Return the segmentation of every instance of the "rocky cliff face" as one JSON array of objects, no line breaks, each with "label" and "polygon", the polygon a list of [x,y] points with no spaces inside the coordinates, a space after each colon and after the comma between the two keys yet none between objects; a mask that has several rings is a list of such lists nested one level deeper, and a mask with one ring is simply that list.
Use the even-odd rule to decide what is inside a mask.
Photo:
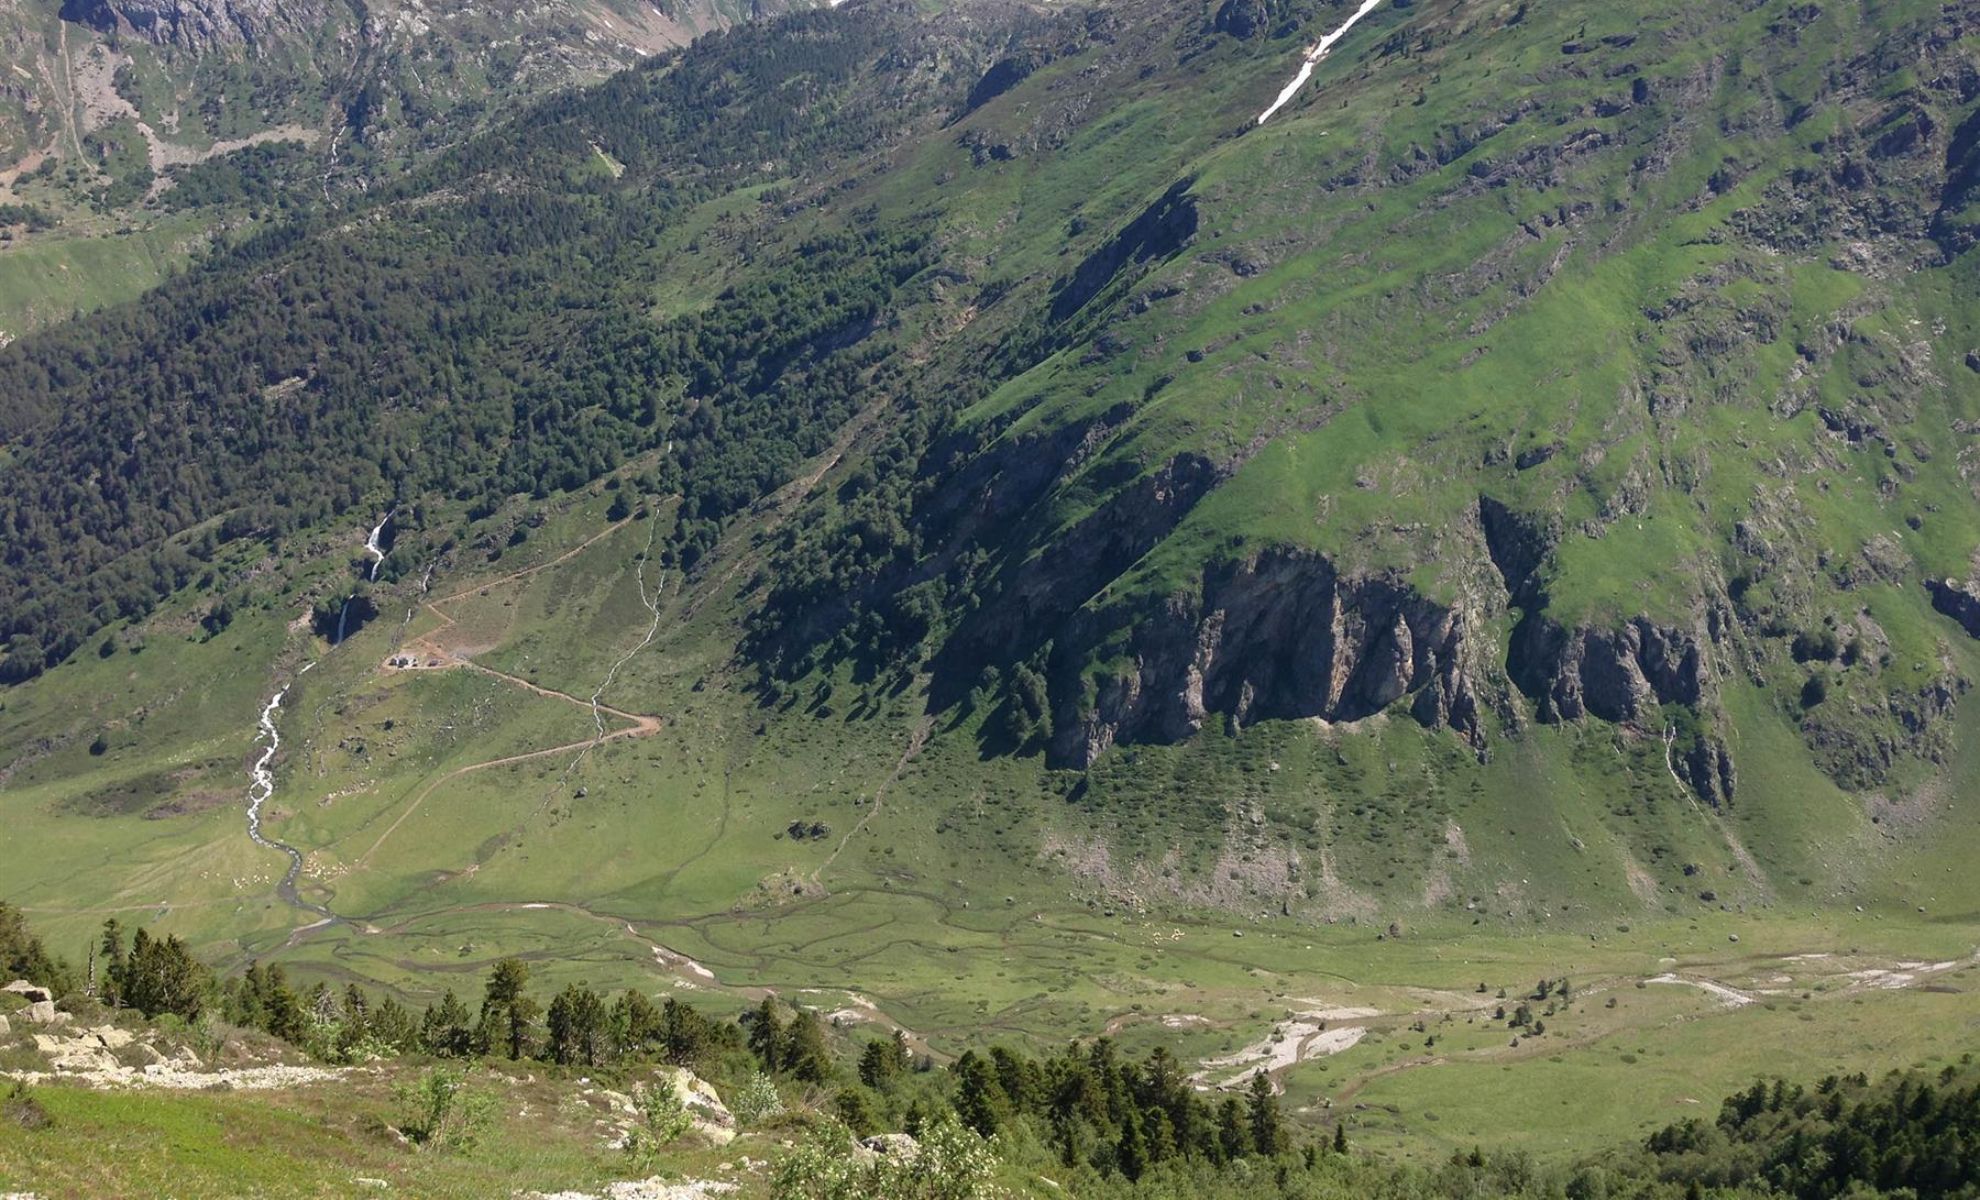
[{"label": "rocky cliff face", "polygon": [[61,12],[64,19],[91,27],[104,34],[137,36],[151,43],[197,54],[228,48],[261,49],[283,38],[299,36],[322,27],[332,14],[325,0],[69,0]]},{"label": "rocky cliff face", "polygon": [[1614,628],[1563,628],[1538,615],[1529,615],[1516,629],[1509,648],[1508,669],[1515,682],[1536,701],[1539,719],[1549,722],[1578,720],[1588,715],[1617,724],[1641,719],[1652,705],[1679,704],[1695,707],[1705,696],[1708,685],[1706,658],[1697,638],[1684,630],[1660,626],[1640,617]]},{"label": "rocky cliff face", "polygon": [[[1090,703],[1069,694],[1058,715],[1052,756],[1068,765],[1088,766],[1116,742],[1181,740],[1199,732],[1212,714],[1228,714],[1240,722],[1307,717],[1343,722],[1367,718],[1403,701],[1426,726],[1448,727],[1473,740],[1481,737],[1474,688],[1462,664],[1466,631],[1462,618],[1392,578],[1343,576],[1326,556],[1276,549],[1208,572],[1198,595],[1173,597],[1165,611],[1134,624],[1126,639],[1132,668],[1101,678]],[[1090,621],[1076,624],[1067,641],[1073,663],[1098,632]]]},{"label": "rocky cliff face", "polygon": [[1528,697],[1532,719],[1551,724],[1593,720],[1628,726],[1665,741],[1671,772],[1709,803],[1731,801],[1738,773],[1724,742],[1692,717],[1714,700],[1713,637],[1724,627],[1710,619],[1694,630],[1637,617],[1609,627],[1562,625],[1549,618],[1538,571],[1550,548],[1546,534],[1487,501],[1477,527],[1467,531],[1508,577],[1507,606],[1524,612],[1497,663],[1491,645],[1477,641],[1496,613],[1435,602],[1395,575],[1348,572],[1325,555],[1277,548],[1207,569],[1198,587],[1141,613],[1088,606],[1061,625],[1054,643],[1054,762],[1084,769],[1117,744],[1184,741],[1221,714],[1241,723],[1305,717],[1347,723],[1391,711],[1404,712],[1427,727],[1450,729],[1484,753],[1488,737],[1480,697],[1518,692]]}]

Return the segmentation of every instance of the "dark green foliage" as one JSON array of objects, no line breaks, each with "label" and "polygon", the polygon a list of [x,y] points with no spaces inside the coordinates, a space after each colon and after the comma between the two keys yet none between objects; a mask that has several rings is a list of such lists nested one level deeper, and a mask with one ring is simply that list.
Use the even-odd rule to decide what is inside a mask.
[{"label": "dark green foliage", "polygon": [[117,992],[123,1003],[151,1018],[169,1012],[189,1021],[196,1018],[205,1006],[214,982],[209,968],[194,958],[177,935],[155,940],[142,927],[134,934],[128,956],[116,973]]},{"label": "dark green foliage", "polygon": [[48,954],[40,938],[30,931],[20,910],[5,901],[0,901],[0,975],[6,976],[0,983],[24,978],[57,994],[67,991],[70,983],[66,966]]},{"label": "dark green foliage", "polygon": [[773,997],[766,996],[744,1019],[747,1030],[747,1046],[766,1072],[775,1071],[780,1065],[784,1023]]},{"label": "dark green foliage", "polygon": [[1215,1102],[1196,1091],[1167,1047],[1157,1047],[1139,1066],[1120,1060],[1111,1039],[1101,1038],[1083,1048],[1076,1045],[1040,1061],[1000,1045],[986,1054],[967,1050],[951,1068],[954,1108],[965,1126],[988,1138],[1018,1122],[1034,1123],[1066,1166],[1083,1164],[1102,1174],[1136,1179],[1164,1163],[1189,1161],[1219,1164],[1246,1157],[1275,1157],[1289,1148],[1290,1141],[1269,1077],[1255,1077],[1244,1100],[1232,1095]]},{"label": "dark green foliage", "polygon": [[1012,1103],[988,1062],[973,1051],[966,1051],[953,1067],[957,1090],[955,1107],[964,1125],[984,1138],[994,1137],[1012,1114]]},{"label": "dark green foliage", "polygon": [[671,997],[663,1004],[659,1043],[661,1055],[670,1064],[698,1069],[719,1056],[740,1048],[741,1040],[738,1027],[734,1024],[712,1021],[691,1006]]},{"label": "dark green foliage", "polygon": [[52,228],[57,224],[56,218],[44,209],[34,205],[13,203],[0,204],[0,227],[21,225],[31,232],[37,232]]},{"label": "dark green foliage", "polygon": [[230,205],[259,207],[271,206],[280,211],[307,202],[311,192],[303,182],[305,172],[315,163],[306,146],[295,141],[275,141],[252,145],[196,164],[169,171],[173,186],[162,193],[161,204],[169,210]]},{"label": "dark green foliage", "polygon": [[[0,501],[6,571],[0,573],[0,683],[20,682],[65,659],[104,622],[146,616],[162,597],[192,582],[219,546],[247,537],[273,541],[372,505],[382,493],[455,496],[485,514],[508,494],[546,495],[584,485],[636,454],[672,443],[662,483],[683,497],[668,555],[690,566],[712,546],[722,520],[783,481],[857,409],[866,376],[890,351],[881,333],[893,291],[926,264],[924,229],[863,229],[815,237],[692,314],[656,326],[639,287],[655,270],[651,250],[682,206],[757,178],[835,160],[892,132],[917,103],[933,111],[947,98],[937,88],[908,106],[852,103],[852,91],[885,87],[918,69],[899,39],[911,14],[879,5],[861,14],[818,14],[704,39],[689,51],[550,101],[539,111],[460,147],[434,168],[372,198],[375,204],[436,192],[442,202],[411,207],[388,222],[298,223],[266,231],[166,285],[156,296],[27,338],[0,354],[0,435],[13,451]],[[568,181],[564,169],[595,140],[629,169],[617,182]]]},{"label": "dark green foliage", "polygon": [[523,960],[511,957],[500,960],[493,966],[474,1034],[476,1051],[480,1053],[504,1053],[513,1061],[533,1054],[536,1041],[535,1025],[542,1011],[541,1005],[525,992],[529,971]]},{"label": "dark green foliage", "polygon": [[834,1073],[831,1057],[825,1042],[822,1025],[815,1012],[801,1008],[785,1030],[779,1053],[779,1067],[801,1081],[816,1083],[829,1079]]},{"label": "dark green foliage", "polygon": [[857,1072],[861,1082],[871,1089],[884,1090],[910,1067],[910,1058],[904,1036],[897,1031],[891,1038],[868,1041],[858,1061]]},{"label": "dark green foliage", "polygon": [[1798,662],[1817,660],[1826,662],[1835,660],[1840,652],[1838,637],[1834,630],[1826,629],[1814,634],[1805,632],[1796,634],[1791,645],[1792,657]]},{"label": "dark green foliage", "polygon": [[628,988],[614,1003],[606,1019],[609,1042],[615,1054],[621,1057],[637,1056],[662,1039],[664,1034],[662,1013],[643,992]]},{"label": "dark green foliage", "polygon": [[1271,1079],[1262,1070],[1253,1074],[1247,1088],[1248,1120],[1252,1146],[1259,1154],[1274,1155],[1288,1148],[1289,1141]]},{"label": "dark green foliage", "polygon": [[871,1093],[864,1086],[855,1084],[842,1088],[834,1099],[834,1114],[857,1136],[868,1136],[880,1130],[880,1122]]},{"label": "dark green foliage", "polygon": [[551,1060],[563,1066],[578,1063],[588,1066],[596,1066],[605,1055],[607,1027],[606,1011],[602,997],[587,987],[576,983],[569,985],[554,998],[549,1007],[546,1019],[547,1039],[545,1050]]},{"label": "dark green foliage", "polygon": [[418,1031],[418,1043],[427,1053],[443,1057],[464,1057],[471,1053],[473,1044],[469,1011],[450,988],[437,1005],[429,1006],[423,1014]]},{"label": "dark green foliage", "polygon": [[1971,1195],[1980,1187],[1980,1160],[1971,1149],[1980,1142],[1980,1071],[1969,1057],[1936,1073],[1896,1072],[1874,1083],[1862,1076],[1825,1078],[1812,1090],[1780,1080],[1760,1083],[1725,1100],[1715,1123],[1692,1120],[1660,1130],[1646,1142],[1656,1171],[1665,1180],[1708,1188],[1768,1189],[1807,1200],[1825,1200],[1867,1188],[1879,1193],[1916,1195],[1920,1200]]},{"label": "dark green foliage", "polygon": [[1028,664],[1018,664],[1011,673],[1011,693],[1007,708],[1007,735],[1015,745],[1024,746],[1038,736],[1049,740],[1051,734],[1049,704],[1046,681],[1044,675]]}]

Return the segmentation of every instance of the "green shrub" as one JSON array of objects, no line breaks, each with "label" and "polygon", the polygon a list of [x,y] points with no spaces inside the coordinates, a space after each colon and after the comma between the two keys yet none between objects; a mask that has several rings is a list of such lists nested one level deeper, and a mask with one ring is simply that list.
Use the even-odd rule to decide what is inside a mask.
[{"label": "green shrub", "polygon": [[469,1088],[465,1071],[438,1067],[426,1072],[416,1081],[399,1083],[394,1090],[402,1115],[398,1128],[408,1139],[421,1148],[465,1151],[473,1148],[492,1120],[495,1100],[489,1092]]},{"label": "green shrub", "polygon": [[624,1148],[635,1169],[642,1173],[651,1172],[659,1151],[681,1138],[691,1129],[694,1121],[672,1080],[665,1080],[655,1085],[640,1084],[635,1087],[632,1098],[637,1120],[625,1137]]}]

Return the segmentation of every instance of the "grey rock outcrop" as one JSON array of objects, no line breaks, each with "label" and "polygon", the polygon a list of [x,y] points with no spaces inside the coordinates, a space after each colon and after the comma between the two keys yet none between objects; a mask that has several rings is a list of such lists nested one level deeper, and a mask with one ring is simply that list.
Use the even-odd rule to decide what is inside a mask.
[{"label": "grey rock outcrop", "polygon": [[1958,622],[1970,636],[1980,637],[1980,582],[1951,579],[1925,581],[1934,609]]},{"label": "grey rock outcrop", "polygon": [[1638,720],[1652,704],[1698,705],[1709,685],[1705,654],[1697,638],[1683,630],[1662,626],[1640,617],[1610,629],[1594,627],[1566,629],[1531,614],[1514,632],[1508,664],[1515,681],[1537,702],[1539,719],[1548,722],[1573,721],[1589,715],[1618,724]]},{"label": "grey rock outcrop", "polygon": [[[1347,722],[1372,716],[1406,700],[1410,714],[1428,726],[1448,726],[1474,741],[1480,736],[1475,689],[1463,665],[1466,631],[1461,616],[1390,577],[1342,575],[1328,558],[1308,552],[1276,550],[1208,571],[1198,594],[1173,597],[1162,614],[1135,624],[1126,637],[1130,669],[1100,680],[1090,704],[1061,707],[1052,756],[1068,765],[1089,766],[1117,741],[1177,741],[1197,733],[1212,713],[1228,713],[1240,722],[1308,717]],[[1093,639],[1074,635],[1068,642],[1075,649]]]},{"label": "grey rock outcrop", "polygon": [[29,1003],[52,1000],[50,991],[23,979],[17,979],[0,987],[0,992],[18,995]]},{"label": "grey rock outcrop", "polygon": [[153,44],[198,54],[231,48],[261,49],[286,36],[307,36],[325,23],[331,12],[322,0],[86,0],[71,0],[63,6],[62,17],[108,34],[135,36]]}]

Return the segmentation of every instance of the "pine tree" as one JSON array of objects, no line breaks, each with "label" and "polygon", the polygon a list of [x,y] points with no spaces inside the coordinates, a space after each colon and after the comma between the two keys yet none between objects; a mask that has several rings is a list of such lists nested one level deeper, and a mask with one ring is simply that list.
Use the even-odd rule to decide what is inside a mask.
[{"label": "pine tree", "polygon": [[1260,1155],[1273,1156],[1285,1149],[1286,1137],[1278,1102],[1271,1081],[1265,1072],[1261,1070],[1253,1074],[1248,1090],[1248,1120],[1252,1146]]},{"label": "pine tree", "polygon": [[799,1079],[809,1082],[823,1082],[832,1076],[833,1067],[825,1041],[822,1026],[815,1013],[801,1008],[786,1031],[780,1055],[781,1067]]},{"label": "pine tree", "polygon": [[200,1014],[212,985],[211,973],[193,957],[176,934],[159,941],[140,928],[134,936],[130,954],[124,968],[122,985],[127,1003],[151,1018],[168,1011],[190,1022]]},{"label": "pine tree", "polygon": [[1243,1157],[1250,1146],[1250,1133],[1245,1124],[1242,1107],[1236,1097],[1226,1097],[1219,1106],[1217,1116],[1217,1144],[1220,1160],[1228,1162]]},{"label": "pine tree", "polygon": [[525,993],[529,973],[527,964],[518,958],[510,957],[498,961],[491,970],[476,1031],[476,1049],[485,1054],[500,1046],[513,1061],[525,1057],[533,1046],[534,1024],[541,1011],[540,1006]]},{"label": "pine tree", "polygon": [[660,1039],[662,1027],[661,1012],[643,992],[629,987],[614,1004],[607,1023],[612,1052],[623,1060],[643,1056],[650,1044]]},{"label": "pine tree", "polygon": [[542,1012],[541,1005],[533,999],[525,995],[517,998],[507,1006],[504,1031],[507,1053],[512,1061],[532,1056],[535,1038],[535,1025]]},{"label": "pine tree", "polygon": [[660,1035],[666,1061],[674,1065],[695,1068],[720,1046],[729,1027],[717,1025],[691,1006],[671,997],[663,1005],[660,1018]]},{"label": "pine tree", "polygon": [[468,1024],[470,1016],[466,1008],[450,988],[444,994],[439,1004],[428,1008],[422,1018],[418,1036],[419,1043],[428,1053],[443,1057],[464,1057],[471,1052],[473,1039]]},{"label": "pine tree", "polygon": [[1010,1102],[989,1063],[973,1051],[965,1051],[953,1067],[958,1086],[956,1111],[963,1124],[985,1138],[993,1137],[1009,1118],[1011,1107]]},{"label": "pine tree", "polygon": [[394,998],[387,994],[367,1014],[367,1031],[374,1040],[398,1051],[412,1050],[417,1043],[411,1016],[407,1009]]},{"label": "pine tree", "polygon": [[908,1067],[908,1057],[903,1037],[896,1031],[892,1038],[871,1040],[863,1047],[858,1066],[858,1075],[863,1084],[876,1090],[884,1090]]},{"label": "pine tree", "polygon": [[588,1066],[597,1066],[604,1044],[605,1011],[602,998],[588,987],[574,983],[569,985],[554,998],[547,1015],[548,1044],[545,1051],[555,1062],[565,1065],[581,1062]]},{"label": "pine tree", "polygon": [[1140,1117],[1132,1107],[1126,1113],[1121,1126],[1121,1134],[1116,1147],[1115,1162],[1120,1172],[1131,1181],[1139,1181],[1149,1164],[1149,1153]]},{"label": "pine tree", "polygon": [[49,955],[41,939],[29,931],[24,913],[10,904],[0,900],[0,973],[5,980],[24,979],[48,989],[58,996],[70,990],[71,982],[66,966]]},{"label": "pine tree", "polygon": [[778,1012],[774,998],[766,995],[749,1017],[748,1046],[766,1072],[775,1072],[780,1068],[784,1038],[783,1022]]},{"label": "pine tree", "polygon": [[880,1127],[880,1122],[875,1113],[871,1095],[863,1085],[853,1085],[841,1089],[835,1099],[835,1109],[840,1120],[858,1137],[869,1136]]},{"label": "pine tree", "polygon": [[295,1044],[301,1044],[307,1034],[307,1018],[299,998],[287,983],[285,970],[278,964],[266,968],[262,976],[260,1003],[265,1018],[264,1030],[274,1036]]},{"label": "pine tree", "polygon": [[100,945],[104,983],[99,987],[99,999],[108,1006],[114,1008],[123,1006],[121,983],[126,961],[126,955],[122,927],[114,916],[104,922]]}]

